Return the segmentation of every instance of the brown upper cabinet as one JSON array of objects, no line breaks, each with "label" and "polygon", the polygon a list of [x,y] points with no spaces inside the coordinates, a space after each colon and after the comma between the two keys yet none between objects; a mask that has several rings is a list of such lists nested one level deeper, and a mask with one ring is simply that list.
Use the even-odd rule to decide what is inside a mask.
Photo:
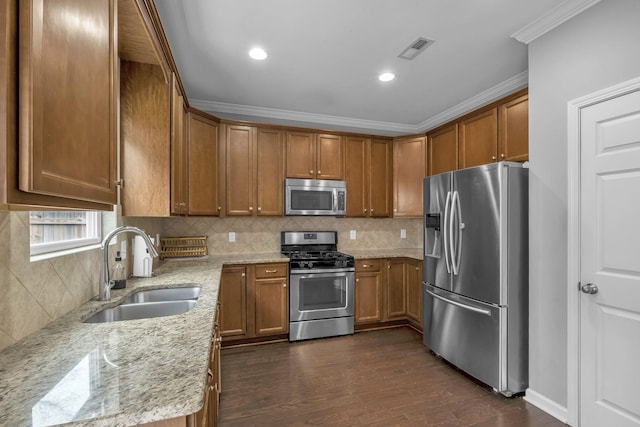
[{"label": "brown upper cabinet", "polygon": [[[117,89],[116,85],[115,2],[106,0],[89,3],[81,0],[63,2],[27,1],[7,0],[0,4],[0,107],[3,124],[0,139],[0,202],[9,208],[23,206],[78,208],[110,210],[116,201],[116,111]],[[67,15],[79,16],[81,20],[90,20],[104,37],[96,38],[85,32],[77,32],[73,22],[54,18]]]},{"label": "brown upper cabinet", "polygon": [[497,108],[494,108],[477,114],[464,120],[459,123],[459,168],[466,168],[491,163],[497,161]]},{"label": "brown upper cabinet", "polygon": [[221,204],[219,199],[218,134],[218,124],[213,117],[194,109],[190,109],[188,114],[187,163],[187,215],[218,216],[221,210]]},{"label": "brown upper cabinet", "polygon": [[528,96],[525,89],[500,100],[465,116],[460,119],[440,127],[428,134],[428,171],[429,175],[500,161],[513,161],[522,162],[528,160]]},{"label": "brown upper cabinet", "polygon": [[428,162],[428,166],[427,171],[429,175],[435,175],[441,173],[458,169],[458,125],[454,124],[428,135],[428,152],[427,156]]},{"label": "brown upper cabinet", "polygon": [[171,158],[170,147],[170,87],[166,84],[162,70],[158,65],[146,64],[122,60],[120,68],[120,88],[121,176],[124,183],[121,190],[122,215],[127,216],[150,216],[165,217],[170,215],[170,162]]},{"label": "brown upper cabinet", "polygon": [[258,128],[250,126],[227,124],[225,128],[225,150],[226,188],[225,211],[228,216],[279,216],[283,215],[284,144],[283,131],[267,128]]},{"label": "brown upper cabinet", "polygon": [[499,126],[498,143],[498,148],[499,160],[512,161],[528,161],[528,95],[524,95],[503,104],[498,107],[498,122]]},{"label": "brown upper cabinet", "polygon": [[344,142],[342,136],[329,134],[317,134],[308,132],[288,131],[286,135],[286,178],[313,179],[327,179],[340,180],[344,179]]},{"label": "brown upper cabinet", "polygon": [[393,217],[421,217],[423,209],[423,192],[422,190],[423,180],[426,175],[426,137],[421,136],[417,137],[394,139],[393,148]]},{"label": "brown upper cabinet", "polygon": [[188,211],[187,166],[186,115],[185,100],[178,82],[177,77],[174,73],[172,80],[171,99],[171,163],[171,214],[178,215],[186,215]]},{"label": "brown upper cabinet", "polygon": [[347,217],[389,217],[391,213],[391,178],[392,144],[390,140],[374,139],[362,137],[345,137],[345,156],[348,167],[345,171],[345,179],[347,183]]}]

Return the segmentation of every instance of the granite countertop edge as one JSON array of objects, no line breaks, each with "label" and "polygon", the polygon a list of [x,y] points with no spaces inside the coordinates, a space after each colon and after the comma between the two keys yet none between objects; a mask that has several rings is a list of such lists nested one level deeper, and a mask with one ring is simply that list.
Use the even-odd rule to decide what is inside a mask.
[{"label": "granite countertop edge", "polygon": [[[222,268],[226,264],[243,264],[287,262],[287,258],[278,253],[236,254],[178,261],[162,261],[151,278],[130,278],[125,289],[112,291],[111,301],[91,300],[54,321],[49,325],[0,352],[0,425],[27,426],[34,424],[34,408],[81,362],[91,355],[93,364],[100,363],[108,368],[100,371],[102,406],[108,409],[101,414],[93,413],[53,424],[69,426],[127,426],[185,416],[195,413],[202,407]],[[203,287],[196,305],[191,311],[178,315],[120,322],[88,324],[82,322],[102,309],[118,305],[128,295],[139,290],[190,285]],[[105,365],[105,359],[112,367]]]}]

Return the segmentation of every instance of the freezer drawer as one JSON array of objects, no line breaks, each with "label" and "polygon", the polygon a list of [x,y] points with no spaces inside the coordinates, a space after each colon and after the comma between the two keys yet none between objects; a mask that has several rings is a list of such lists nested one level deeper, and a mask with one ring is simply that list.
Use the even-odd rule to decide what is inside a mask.
[{"label": "freezer drawer", "polygon": [[437,354],[467,373],[501,392],[506,391],[506,336],[506,308],[483,303],[425,284],[424,288],[424,325],[423,340],[425,345]]}]

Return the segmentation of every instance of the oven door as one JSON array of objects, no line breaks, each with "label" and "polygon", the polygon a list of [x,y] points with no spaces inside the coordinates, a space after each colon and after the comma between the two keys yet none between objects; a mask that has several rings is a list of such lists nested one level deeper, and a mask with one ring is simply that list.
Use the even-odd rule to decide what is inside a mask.
[{"label": "oven door", "polygon": [[290,273],[290,322],[352,316],[354,315],[354,271],[340,272],[328,272],[309,270],[307,273]]}]

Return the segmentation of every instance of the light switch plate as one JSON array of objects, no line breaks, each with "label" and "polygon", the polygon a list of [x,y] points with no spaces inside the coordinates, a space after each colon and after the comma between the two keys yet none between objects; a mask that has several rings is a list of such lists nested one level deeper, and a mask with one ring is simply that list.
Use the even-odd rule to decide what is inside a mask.
[{"label": "light switch plate", "polygon": [[400,232],[400,238],[402,239],[406,239],[406,229],[401,229]]},{"label": "light switch plate", "polygon": [[235,242],[236,240],[236,233],[234,232],[229,232],[228,236],[229,240],[229,242]]},{"label": "light switch plate", "polygon": [[355,240],[356,238],[356,230],[350,230],[350,238],[351,240]]}]

